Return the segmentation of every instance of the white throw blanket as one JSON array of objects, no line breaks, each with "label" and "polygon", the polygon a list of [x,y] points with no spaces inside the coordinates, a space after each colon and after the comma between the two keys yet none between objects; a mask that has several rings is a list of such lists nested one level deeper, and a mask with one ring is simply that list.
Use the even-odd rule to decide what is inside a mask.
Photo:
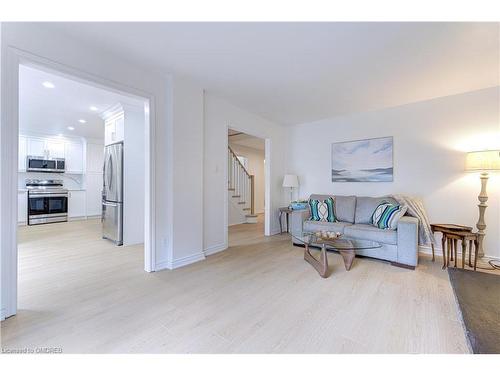
[{"label": "white throw blanket", "polygon": [[422,200],[412,197],[400,195],[394,195],[392,196],[399,204],[407,206],[407,215],[415,217],[419,220],[419,225],[418,229],[419,235],[419,245],[424,246],[435,244],[435,240],[425,208],[423,204]]}]

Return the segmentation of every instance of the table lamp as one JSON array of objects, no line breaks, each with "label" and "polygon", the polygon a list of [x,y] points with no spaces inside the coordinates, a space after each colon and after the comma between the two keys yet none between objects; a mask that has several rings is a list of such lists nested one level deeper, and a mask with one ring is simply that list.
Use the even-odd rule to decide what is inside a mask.
[{"label": "table lamp", "polygon": [[484,217],[485,211],[487,206],[486,202],[488,198],[486,190],[487,183],[490,171],[496,171],[500,170],[500,150],[488,150],[486,151],[476,151],[467,153],[465,169],[467,171],[480,171],[481,173],[480,177],[481,181],[481,191],[478,197],[479,201],[479,218],[476,226],[478,230],[479,253],[480,257],[484,255],[483,248],[483,241],[485,234],[486,225]]},{"label": "table lamp", "polygon": [[294,201],[293,200],[293,188],[297,188],[299,185],[298,177],[296,175],[290,174],[288,174],[284,176],[283,183],[283,187],[291,188],[290,189],[290,202]]}]

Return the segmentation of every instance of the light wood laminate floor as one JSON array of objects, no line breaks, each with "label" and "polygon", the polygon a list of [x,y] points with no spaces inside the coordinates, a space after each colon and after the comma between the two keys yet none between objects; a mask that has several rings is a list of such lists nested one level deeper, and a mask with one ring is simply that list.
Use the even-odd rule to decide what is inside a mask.
[{"label": "light wood laminate floor", "polygon": [[332,275],[326,279],[320,278],[314,269],[303,260],[303,249],[291,246],[288,234],[264,238],[262,224],[244,224],[230,227],[230,248],[201,262],[172,271],[163,271],[150,274],[143,272],[143,246],[116,247],[100,238],[99,220],[92,220],[19,228],[19,314],[2,322],[2,348],[62,347],[63,352],[244,353],[468,353],[468,348],[447,273],[441,270],[439,262],[433,263],[427,258],[422,258],[419,267],[414,271],[394,267],[385,262],[364,258],[356,259],[350,272],[346,272],[339,254],[328,254]]}]

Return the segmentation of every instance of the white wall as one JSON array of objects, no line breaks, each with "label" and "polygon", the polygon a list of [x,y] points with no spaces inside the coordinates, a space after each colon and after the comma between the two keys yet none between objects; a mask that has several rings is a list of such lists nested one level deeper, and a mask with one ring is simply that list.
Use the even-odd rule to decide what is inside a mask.
[{"label": "white wall", "polygon": [[201,87],[186,79],[175,76],[173,80],[172,113],[174,126],[172,139],[173,159],[173,184],[170,197],[173,209],[172,213],[173,217],[172,254],[169,268],[174,268],[200,260],[204,259],[203,247],[203,138],[204,134],[203,123],[203,91]]},{"label": "white wall", "polygon": [[125,246],[129,245],[140,244],[144,242],[144,217],[145,191],[144,187],[145,171],[145,165],[146,125],[145,120],[144,107],[122,104],[124,109],[124,127],[123,192],[123,243]]},{"label": "white wall", "polygon": [[[375,196],[396,193],[419,196],[423,198],[431,223],[458,223],[475,227],[478,217],[477,199],[480,189],[479,175],[464,172],[465,152],[485,148],[500,148],[499,107],[499,91],[497,87],[382,110],[329,119],[307,124],[302,124],[291,128],[289,138],[289,156],[288,172],[298,174],[300,181],[300,196],[305,198],[312,193],[327,193]],[[384,136],[394,136],[394,181],[389,183],[331,183],[331,143]],[[488,191],[489,197],[486,221],[488,226],[484,249],[487,255],[500,257],[500,175],[494,175],[490,178]]]},{"label": "white wall", "polygon": [[279,233],[279,225],[277,221],[277,210],[284,202],[282,180],[285,168],[285,128],[277,124],[262,118],[235,106],[224,100],[206,93],[205,98],[204,116],[205,122],[204,157],[204,184],[203,217],[204,223],[203,246],[206,254],[227,248],[227,179],[226,175],[227,159],[228,127],[257,137],[266,139],[270,146],[269,155],[266,155],[270,177],[270,190],[267,194],[266,199],[270,207],[267,234]]},{"label": "white wall", "polygon": [[230,144],[233,151],[239,156],[245,156],[248,160],[248,172],[252,175],[254,175],[255,197],[255,213],[260,214],[264,212],[265,192],[265,179],[264,166],[265,154],[264,150],[260,150],[236,144]]}]

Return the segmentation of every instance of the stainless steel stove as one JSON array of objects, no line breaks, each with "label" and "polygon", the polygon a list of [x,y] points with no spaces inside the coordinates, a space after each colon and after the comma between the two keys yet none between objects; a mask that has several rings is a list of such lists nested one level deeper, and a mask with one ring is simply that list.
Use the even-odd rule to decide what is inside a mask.
[{"label": "stainless steel stove", "polygon": [[67,221],[68,215],[67,209],[68,207],[68,190],[63,187],[63,180],[50,180],[26,179],[26,187],[28,190],[28,225],[34,225]]}]

